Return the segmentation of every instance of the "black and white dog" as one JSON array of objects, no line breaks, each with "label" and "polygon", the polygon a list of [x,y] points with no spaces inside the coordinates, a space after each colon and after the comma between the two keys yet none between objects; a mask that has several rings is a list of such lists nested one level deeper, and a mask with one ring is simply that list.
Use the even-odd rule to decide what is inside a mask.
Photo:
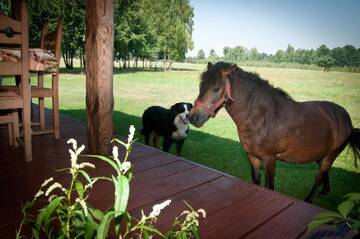
[{"label": "black and white dog", "polygon": [[176,142],[176,152],[178,156],[181,156],[182,147],[189,131],[189,113],[192,107],[191,103],[180,102],[175,104],[169,109],[164,108],[159,106],[152,106],[146,109],[143,114],[142,118],[143,128],[141,132],[145,137],[145,144],[149,146],[149,141],[152,139],[155,148],[157,147],[159,138],[161,136],[164,138],[162,147],[164,152],[168,152],[172,144]]}]

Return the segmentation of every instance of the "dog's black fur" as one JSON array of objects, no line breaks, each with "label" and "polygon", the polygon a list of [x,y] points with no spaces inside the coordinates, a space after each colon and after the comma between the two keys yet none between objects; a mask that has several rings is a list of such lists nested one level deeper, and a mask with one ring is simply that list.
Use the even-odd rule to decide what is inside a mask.
[{"label": "dog's black fur", "polygon": [[[148,146],[151,138],[156,148],[160,135],[164,138],[162,147],[163,151],[168,152],[172,144],[176,142],[176,152],[178,156],[181,156],[182,147],[189,131],[189,121],[188,119],[189,113],[192,107],[191,103],[180,102],[175,104],[169,109],[164,108],[159,106],[152,106],[145,110],[142,117],[143,128],[141,132],[145,137],[145,144]],[[152,135],[154,131],[155,135]]]}]

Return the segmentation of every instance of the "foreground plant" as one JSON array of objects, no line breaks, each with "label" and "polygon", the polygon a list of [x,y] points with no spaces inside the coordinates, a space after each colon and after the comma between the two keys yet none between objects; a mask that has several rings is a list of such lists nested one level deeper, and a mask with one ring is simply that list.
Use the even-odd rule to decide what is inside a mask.
[{"label": "foreground plant", "polygon": [[[128,159],[134,140],[135,127],[131,126],[127,141],[125,142],[115,139],[115,143],[122,145],[126,150],[125,156],[122,162],[119,158],[118,147],[114,146],[112,152],[112,157],[101,156],[97,155],[83,155],[86,157],[96,158],[104,161],[114,169],[116,175],[97,177],[91,177],[86,170],[90,168],[96,168],[94,164],[87,162],[78,163],[78,159],[85,148],[84,144],[78,147],[76,140],[72,139],[67,141],[72,147],[69,151],[70,155],[71,167],[59,171],[67,171],[71,176],[70,184],[66,187],[57,182],[52,178],[45,180],[31,202],[27,202],[22,208],[23,218],[16,233],[16,238],[22,238],[23,228],[25,224],[30,225],[33,238],[106,238],[111,230],[110,225],[114,225],[112,235],[116,235],[119,238],[150,238],[156,236],[162,238],[199,238],[198,229],[200,216],[206,217],[205,211],[202,209],[195,211],[190,205],[185,202],[189,209],[184,211],[180,216],[176,218],[169,232],[162,233],[152,225],[156,222],[161,211],[172,202],[168,200],[153,206],[153,210],[146,216],[142,210],[142,215],[140,219],[133,218],[127,210],[130,188],[130,181],[132,177],[132,166]],[[94,208],[87,202],[90,191],[95,183],[101,180],[111,182],[114,186],[114,206],[105,211]],[[44,206],[37,210],[39,204]]]},{"label": "foreground plant", "polygon": [[352,193],[345,195],[346,200],[338,206],[338,212],[326,212],[316,215],[308,227],[309,230],[312,230],[322,225],[330,225],[337,226],[335,225],[345,224],[356,233],[360,233],[360,193]]}]

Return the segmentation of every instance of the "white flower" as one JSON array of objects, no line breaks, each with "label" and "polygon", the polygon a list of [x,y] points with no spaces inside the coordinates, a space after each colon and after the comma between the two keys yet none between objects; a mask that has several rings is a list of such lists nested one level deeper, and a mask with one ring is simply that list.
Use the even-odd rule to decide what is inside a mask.
[{"label": "white flower", "polygon": [[85,167],[95,168],[95,165],[91,163],[85,162],[83,163],[82,163],[78,165],[78,169],[81,169]]},{"label": "white flower", "polygon": [[97,178],[95,179],[89,183],[90,184],[85,185],[85,190],[89,189],[87,188],[92,188],[93,184],[99,179]]},{"label": "white flower", "polygon": [[198,209],[197,212],[201,214],[202,214],[203,218],[206,218],[206,211],[205,210],[201,208],[202,209]]},{"label": "white flower", "polygon": [[117,146],[113,146],[112,152],[114,160],[115,160],[119,168],[121,167],[121,163],[119,159],[118,147]]},{"label": "white flower", "polygon": [[72,138],[68,140],[67,143],[68,144],[72,144],[74,150],[78,149],[77,148],[77,141],[74,139]]},{"label": "white flower", "polygon": [[46,190],[45,195],[46,196],[47,196],[54,190],[58,188],[59,188],[63,191],[65,191],[65,190],[60,183],[56,182],[54,183]]},{"label": "white flower", "polygon": [[69,149],[69,152],[71,156],[71,160],[70,158],[71,162],[71,166],[72,168],[76,167],[77,161],[77,156],[75,152],[73,150]]},{"label": "white flower", "polygon": [[79,148],[76,150],[76,154],[77,156],[80,155],[85,148],[85,145],[81,145],[80,148]]},{"label": "white flower", "polygon": [[49,203],[50,202],[55,198],[58,196],[55,194],[54,194],[52,195],[48,198]]},{"label": "white flower", "polygon": [[36,199],[43,195],[45,193],[41,190],[39,190],[34,197],[34,199]]},{"label": "white flower", "polygon": [[53,177],[50,178],[46,180],[41,184],[41,188],[46,186],[49,182],[53,181]]},{"label": "white flower", "polygon": [[128,142],[128,144],[133,141],[134,136],[135,132],[135,128],[132,124],[129,129]]},{"label": "white flower", "polygon": [[78,198],[77,197],[76,202],[80,204],[83,209],[85,216],[89,215],[88,214],[88,210],[85,200],[82,199],[82,200]]},{"label": "white flower", "polygon": [[124,174],[130,169],[131,165],[132,164],[128,161],[124,162],[121,164],[121,169],[120,169],[123,174]]},{"label": "white flower", "polygon": [[155,218],[156,217],[160,214],[161,210],[162,210],[171,203],[171,200],[167,200],[159,204],[157,204],[152,207],[152,211],[149,215],[149,217]]},{"label": "white flower", "polygon": [[77,148],[77,142],[76,140],[71,138],[67,142],[68,144],[72,144],[72,148],[74,149],[69,149],[69,151],[71,158],[71,168],[73,168],[72,172],[74,169],[78,169],[80,168],[78,164],[77,163],[78,156],[80,155],[85,148],[84,144],[79,147],[81,148]]}]

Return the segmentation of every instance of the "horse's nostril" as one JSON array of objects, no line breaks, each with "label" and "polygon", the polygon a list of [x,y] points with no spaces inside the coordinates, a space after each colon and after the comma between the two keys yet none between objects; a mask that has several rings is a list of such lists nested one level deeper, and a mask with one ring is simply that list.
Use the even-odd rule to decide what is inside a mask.
[{"label": "horse's nostril", "polygon": [[189,117],[191,122],[197,122],[199,118],[197,114],[191,114],[193,115],[189,115],[191,116]]}]

